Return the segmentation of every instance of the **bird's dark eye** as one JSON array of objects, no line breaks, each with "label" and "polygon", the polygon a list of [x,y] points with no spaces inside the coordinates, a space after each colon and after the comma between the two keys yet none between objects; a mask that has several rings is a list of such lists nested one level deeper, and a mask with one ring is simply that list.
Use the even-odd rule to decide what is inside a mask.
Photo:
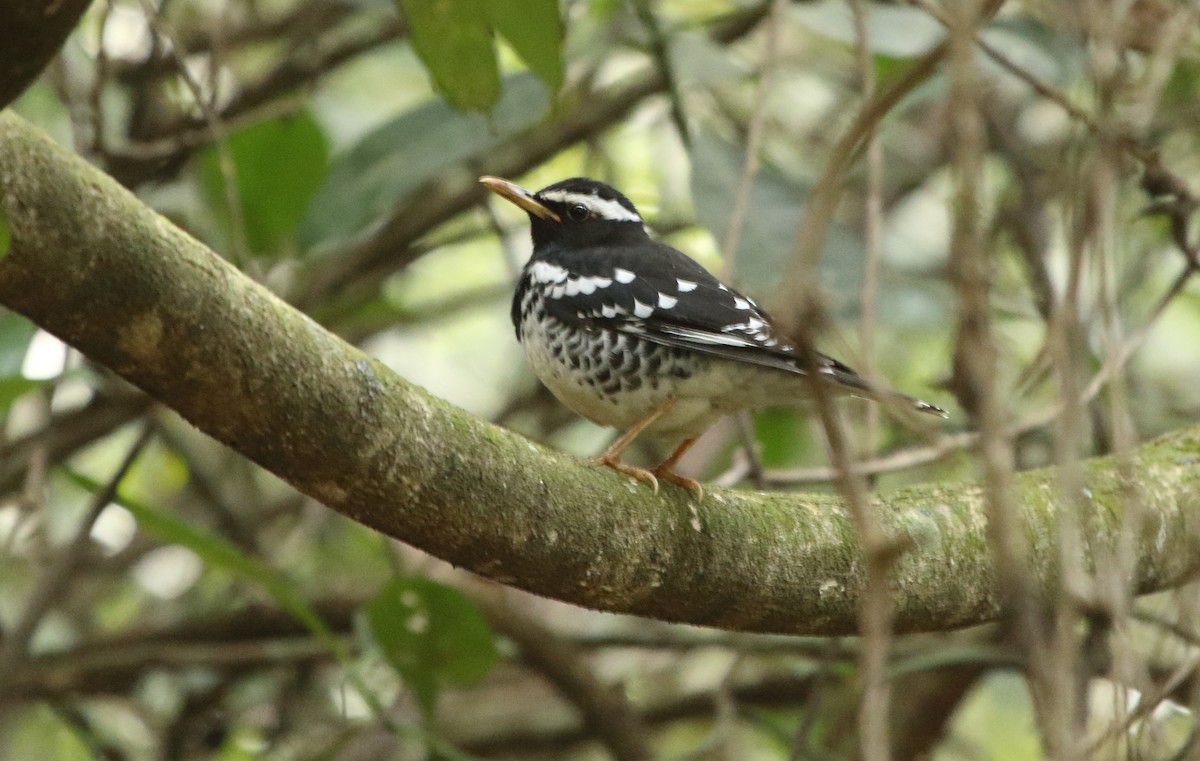
[{"label": "bird's dark eye", "polygon": [[567,217],[573,221],[581,221],[587,218],[590,214],[590,210],[585,206],[581,204],[577,204],[570,206],[567,210]]}]

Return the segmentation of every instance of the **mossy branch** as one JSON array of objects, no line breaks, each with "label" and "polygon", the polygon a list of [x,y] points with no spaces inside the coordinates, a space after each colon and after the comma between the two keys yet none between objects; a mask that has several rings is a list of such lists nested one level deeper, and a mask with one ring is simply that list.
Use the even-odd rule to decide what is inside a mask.
[{"label": "mossy branch", "polygon": [[[684,490],[667,487],[658,495],[608,470],[585,465],[481,421],[415,387],[279,300],[93,168],[11,113],[0,114],[0,199],[12,230],[12,248],[0,264],[0,300],[177,411],[191,423],[340,513],[488,578],[587,607],[732,629],[836,635],[854,631],[865,571],[852,522],[833,496],[709,490],[698,506]],[[930,485],[875,497],[872,506],[889,535],[911,537],[912,547],[895,565],[891,584],[899,630],[949,629],[985,621],[998,614],[981,494],[975,486]],[[1146,508],[1134,585],[1143,593],[1179,584],[1200,558],[1200,427],[1145,445],[1130,456],[1132,467],[1119,469],[1108,458],[1086,462],[1091,552],[1116,541],[1125,501],[1134,496]],[[1057,520],[1053,471],[1020,475],[1018,495],[1039,580],[1049,585],[1055,577]]]}]

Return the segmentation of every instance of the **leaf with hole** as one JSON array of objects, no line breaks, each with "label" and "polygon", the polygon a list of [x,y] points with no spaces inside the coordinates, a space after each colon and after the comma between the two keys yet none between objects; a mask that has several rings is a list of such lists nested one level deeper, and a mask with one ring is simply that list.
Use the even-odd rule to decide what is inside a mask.
[{"label": "leaf with hole", "polygon": [[422,577],[402,577],[391,581],[367,604],[365,611],[371,635],[385,657],[413,692],[426,716],[432,716],[440,688],[447,686],[467,686],[482,678],[498,659],[494,636],[479,610],[466,596],[454,589]]}]

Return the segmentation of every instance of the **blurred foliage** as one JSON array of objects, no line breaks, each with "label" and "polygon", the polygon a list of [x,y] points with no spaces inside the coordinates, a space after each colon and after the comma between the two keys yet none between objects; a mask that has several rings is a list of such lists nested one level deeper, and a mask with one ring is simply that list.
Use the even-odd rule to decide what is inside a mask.
[{"label": "blurred foliage", "polygon": [[427,717],[432,718],[441,686],[470,686],[487,674],[497,658],[493,634],[477,608],[466,596],[454,589],[418,576],[397,578],[385,585],[364,608],[372,637],[388,661],[413,692]]},{"label": "blurred foliage", "polygon": [[[654,233],[719,271],[754,120],[764,127],[732,278],[752,296],[781,310],[798,306],[779,281],[830,155],[863,106],[866,74],[878,93],[905,80],[945,33],[921,5],[831,0],[783,4],[774,62],[767,61],[768,7],[738,0],[484,0],[96,2],[52,68],[14,107],[126,184],[139,197],[265,284],[417,383],[473,412],[575,454],[594,454],[611,435],[561,410],[524,366],[508,320],[507,295],[529,248],[524,216],[473,186],[477,174],[502,170],[531,188],[581,173],[614,183],[638,204]],[[470,576],[330,513],[158,409],[151,412],[155,437],[92,523],[87,502],[110,481],[140,422],[120,405],[134,392],[11,313],[0,315],[0,451],[13,469],[0,504],[0,675],[0,759],[637,758],[623,732],[640,736],[655,758],[735,759],[858,758],[859,642],[740,636],[591,613],[507,591],[507,611],[536,630],[477,608]],[[1076,11],[1064,4],[1006,3],[979,34],[1001,57],[976,49],[986,139],[981,203],[994,270],[989,313],[1002,357],[997,375],[1020,467],[1047,465],[1069,454],[1103,454],[1200,419],[1200,289],[1188,279],[1163,303],[1188,263],[1173,219],[1147,213],[1145,149],[1187,185],[1199,174],[1200,33],[1188,6],[1143,0]],[[854,442],[866,457],[928,453],[969,425],[951,390],[957,308],[947,272],[958,178],[950,142],[952,69],[943,61],[878,120],[879,187],[871,186],[868,152],[857,148],[821,259],[821,283],[832,321],[822,333],[823,350],[955,411],[945,430],[917,430],[844,403]],[[1194,750],[1196,588],[1185,589],[1085,616],[1065,593],[1054,611],[1080,647],[1063,650],[1081,684],[1074,736],[1098,758],[1164,758]],[[1044,756],[1054,702],[1033,695],[1037,670],[999,629],[896,639],[891,654],[893,757],[1014,760]],[[685,465],[699,478],[830,490],[812,471],[827,465],[823,434],[801,410],[771,409],[752,416],[753,447],[730,424],[708,434]],[[1068,302],[1078,323],[1072,355],[1085,384],[1123,346],[1134,351],[1116,382],[1090,401],[1081,438],[1064,443],[1045,416],[1062,394],[1046,349],[1054,306]],[[912,467],[883,468],[873,487],[974,478],[972,450],[950,446]],[[5,652],[47,572],[81,534],[87,547],[15,653]],[[1108,659],[1083,657],[1084,633],[1108,642]],[[759,76],[772,62],[776,73],[758,111]],[[10,239],[0,206],[0,257]],[[880,223],[867,230],[872,200]]]},{"label": "blurred foliage", "polygon": [[[292,242],[296,228],[325,175],[328,158],[325,135],[310,114],[303,112],[296,115],[254,124],[231,135],[224,147],[210,147],[201,157],[200,176],[208,203],[226,227],[231,227],[236,219],[242,226],[247,245],[251,253],[278,257],[285,253]],[[227,186],[225,170],[237,179]],[[227,170],[221,167],[226,159],[231,163]],[[239,205],[235,217],[230,204]]]}]

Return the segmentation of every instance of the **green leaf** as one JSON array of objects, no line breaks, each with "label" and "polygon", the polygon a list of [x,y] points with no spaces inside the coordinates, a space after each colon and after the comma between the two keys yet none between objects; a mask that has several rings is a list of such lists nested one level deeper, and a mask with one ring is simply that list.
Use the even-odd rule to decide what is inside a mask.
[{"label": "green leaf", "polygon": [[1022,669],[1026,664],[1026,659],[1020,655],[1004,649],[983,645],[969,645],[947,646],[926,652],[922,652],[894,663],[888,669],[888,678],[895,679],[910,674],[959,667],[976,667]]},{"label": "green leaf", "polygon": [[497,652],[492,632],[478,609],[466,596],[454,589],[421,577],[400,577],[386,584],[365,608],[371,635],[389,662],[413,692],[427,717],[432,717],[438,692],[444,685],[467,686],[483,677],[497,660]]},{"label": "green leaf", "polygon": [[[252,125],[233,134],[228,140],[236,181],[235,185],[247,243],[253,254],[274,253],[289,240],[308,207],[312,197],[325,178],[328,162],[328,147],[324,133],[308,112]],[[207,149],[202,159],[201,176],[206,195],[220,216],[231,223],[232,219],[218,148]]]},{"label": "green leaf", "polygon": [[545,84],[551,92],[557,92],[563,81],[563,39],[564,31],[557,0],[486,0],[488,18],[493,28],[506,39],[520,58]]},{"label": "green leaf", "polygon": [[755,414],[753,418],[756,440],[760,443],[761,449],[760,457],[763,465],[769,468],[784,467],[796,464],[812,447],[810,428],[806,418],[795,409],[778,407],[765,410]]},{"label": "green leaf", "polygon": [[[921,55],[941,41],[945,34],[940,24],[928,14],[917,8],[875,2],[867,4],[866,24],[871,51],[898,58],[911,58]],[[841,0],[824,0],[793,7],[790,17],[814,33],[849,46],[857,45],[857,33],[850,7]]]},{"label": "green leaf", "polygon": [[[752,296],[766,298],[772,294],[792,249],[810,187],[791,179],[765,162],[755,177],[735,261],[734,281]],[[698,218],[708,226],[719,243],[724,240],[744,162],[744,150],[709,134],[700,133],[692,144],[692,191]],[[862,243],[842,225],[832,224],[822,260],[822,282],[831,292],[857,295],[861,285],[864,254]]]},{"label": "green leaf", "polygon": [[36,326],[26,318],[14,312],[0,312],[0,376],[20,376],[29,345],[37,330]]},{"label": "green leaf", "polygon": [[400,10],[408,24],[411,44],[429,72],[436,90],[457,108],[483,112],[491,109],[500,96],[500,79],[491,32],[488,24],[484,0],[397,0]]},{"label": "green leaf", "polygon": [[19,397],[43,384],[46,381],[33,380],[17,375],[0,377],[0,414],[7,412],[9,408]]},{"label": "green leaf", "polygon": [[438,98],[403,114],[369,133],[346,152],[335,158],[323,185],[317,191],[297,231],[299,245],[310,250],[328,241],[339,241],[359,233],[380,216],[393,210],[403,198],[456,164],[484,154],[512,134],[525,130],[537,123],[548,107],[546,92],[534,76],[524,73],[506,78],[503,96],[490,119],[457,111]]}]

